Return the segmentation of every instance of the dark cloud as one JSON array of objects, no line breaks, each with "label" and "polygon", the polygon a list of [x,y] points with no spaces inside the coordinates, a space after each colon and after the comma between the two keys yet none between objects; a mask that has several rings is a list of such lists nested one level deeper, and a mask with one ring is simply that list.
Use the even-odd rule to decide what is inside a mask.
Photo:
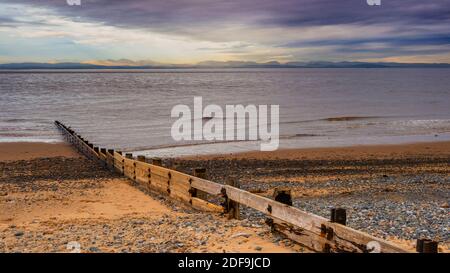
[{"label": "dark cloud", "polygon": [[6,0],[6,2],[17,3],[23,3],[43,7],[50,7],[69,17],[78,17],[111,25],[180,31],[193,25],[205,24],[251,22],[258,25],[283,26],[287,27],[347,24],[371,24],[395,22],[407,23],[415,25],[435,23],[450,22],[450,0],[382,0],[382,6],[368,6],[365,0],[225,0],[192,0],[188,1],[158,0],[81,0],[82,6],[68,6],[65,0],[44,0],[40,1],[28,0]]},{"label": "dark cloud", "polygon": [[[315,37],[306,41],[299,39],[287,43],[276,41],[277,37],[273,37],[272,46],[291,48],[310,46],[316,47],[327,46],[337,46],[343,51],[350,50],[370,51],[360,46],[369,43],[385,43],[387,49],[403,47],[414,45],[449,45],[450,37],[442,34],[442,30],[450,29],[450,0],[382,0],[382,6],[368,6],[365,0],[183,0],[81,0],[82,6],[68,6],[65,0],[0,0],[5,3],[26,4],[31,6],[48,8],[72,20],[95,22],[107,25],[148,30],[169,34],[179,34],[207,40],[214,36],[226,41],[228,37],[220,34],[222,29],[236,25],[262,30],[278,27],[288,30],[295,30],[302,27],[352,25],[357,32],[359,26],[383,26],[390,29],[389,35],[383,34],[366,35],[370,38],[361,39],[358,33],[346,39],[327,39],[320,37]],[[246,50],[239,48],[225,48],[218,51],[239,53]],[[7,18],[0,18],[0,24],[15,24]],[[245,42],[252,42],[252,36],[250,32]],[[302,33],[298,33],[300,39]]]},{"label": "dark cloud", "polygon": [[308,46],[329,46],[333,45],[348,46],[361,45],[373,43],[383,43],[388,44],[392,46],[403,46],[426,45],[450,45],[450,34],[436,35],[433,34],[429,35],[425,35],[402,37],[378,37],[362,39],[344,39],[324,40],[306,41],[293,42],[279,46],[282,47],[290,47],[294,48]]}]

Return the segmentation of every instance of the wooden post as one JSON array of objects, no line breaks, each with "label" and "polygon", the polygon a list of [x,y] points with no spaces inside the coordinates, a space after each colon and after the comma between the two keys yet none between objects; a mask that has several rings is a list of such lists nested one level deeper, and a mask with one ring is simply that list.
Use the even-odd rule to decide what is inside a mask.
[{"label": "wooden post", "polygon": [[[292,206],[292,200],[291,191],[290,189],[276,188],[275,188],[273,193],[273,197],[275,201],[291,206]],[[265,223],[266,222],[271,228],[271,232],[278,231],[277,228],[281,227],[275,223],[274,219],[270,217],[266,217]],[[267,208],[271,213],[272,209],[273,208],[269,207]]]},{"label": "wooden post", "polygon": [[172,169],[174,170],[178,170],[179,168],[179,163],[177,161],[173,161],[175,162],[172,162]]},{"label": "wooden post", "polygon": [[285,204],[292,206],[293,202],[292,204],[291,190],[290,189],[286,189],[276,188],[274,190],[273,196],[274,200],[282,203]]},{"label": "wooden post", "polygon": [[[193,176],[204,179],[206,179],[206,168],[195,168],[193,172]],[[194,193],[193,191],[192,197],[196,197],[205,200],[207,199],[207,193],[196,189],[194,189]]]},{"label": "wooden post", "polygon": [[193,174],[194,176],[204,179],[206,179],[206,168],[195,168]]},{"label": "wooden post", "polygon": [[428,241],[424,242],[423,247],[423,253],[438,253],[438,242],[429,240],[431,241]]},{"label": "wooden post", "polygon": [[416,251],[420,253],[438,253],[438,242],[430,240],[431,239],[417,239],[416,246]]},{"label": "wooden post", "polygon": [[331,214],[330,221],[333,222],[338,223],[344,225],[346,225],[346,210],[342,208],[332,208],[331,210]]},{"label": "wooden post", "polygon": [[[226,197],[225,203],[226,201],[226,208],[225,208],[228,213],[228,218],[230,219],[234,218],[235,219],[240,219],[240,210],[239,203],[234,201],[227,198]],[[234,178],[231,178],[226,181],[226,184],[237,188],[240,188],[240,184],[238,180]]]},{"label": "wooden post", "polygon": [[133,157],[132,153],[127,153],[126,152],[125,157],[129,159],[133,159]]},{"label": "wooden post", "polygon": [[[123,166],[124,161],[123,158],[121,164],[122,162],[122,169],[117,171],[120,172],[118,173],[124,174],[124,164]],[[122,155],[123,154],[122,151],[115,151],[119,154]]]},{"label": "wooden post", "polygon": [[153,158],[152,159],[152,164],[158,166],[162,166],[162,159],[157,157]]},{"label": "wooden post", "polygon": [[145,156],[141,155],[138,155],[137,158],[138,161],[142,162],[146,162],[146,160]]},{"label": "wooden post", "polygon": [[106,155],[106,148],[102,148],[100,149],[101,153],[102,153]]},{"label": "wooden post", "polygon": [[107,157],[107,162],[108,168],[112,171],[116,170],[115,169],[114,162],[115,162],[114,157],[114,149],[108,149],[107,152],[108,152]]}]

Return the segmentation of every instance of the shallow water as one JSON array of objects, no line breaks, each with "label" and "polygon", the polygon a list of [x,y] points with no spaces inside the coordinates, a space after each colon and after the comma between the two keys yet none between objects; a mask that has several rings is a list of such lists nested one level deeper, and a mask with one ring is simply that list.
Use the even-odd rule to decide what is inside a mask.
[{"label": "shallow water", "polygon": [[203,104],[216,104],[223,107],[227,104],[275,104],[280,105],[280,128],[281,148],[310,147],[322,147],[326,146],[450,140],[450,69],[220,69],[210,70],[188,69],[170,70],[122,71],[33,71],[9,73],[0,72],[0,141],[61,141],[59,134],[52,122],[57,119],[71,126],[92,142],[102,146],[154,155],[175,155],[205,153],[233,152],[259,148],[259,142],[233,142],[199,145],[204,142],[176,142],[171,138],[170,129],[176,119],[170,117],[172,107],[178,104],[185,104],[193,108],[193,96],[203,96]]}]

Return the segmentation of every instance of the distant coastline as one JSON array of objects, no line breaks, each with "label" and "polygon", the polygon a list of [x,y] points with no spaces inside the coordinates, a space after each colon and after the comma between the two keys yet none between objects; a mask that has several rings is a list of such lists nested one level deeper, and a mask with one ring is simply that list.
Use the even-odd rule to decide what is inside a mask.
[{"label": "distant coastline", "polygon": [[316,62],[293,62],[281,63],[276,61],[263,63],[231,61],[225,62],[207,61],[194,64],[160,64],[138,65],[103,65],[84,63],[36,63],[32,62],[20,63],[10,63],[0,64],[0,70],[19,70],[42,69],[127,69],[179,69],[232,68],[450,68],[450,63],[406,63],[384,62],[324,62],[320,61]]}]

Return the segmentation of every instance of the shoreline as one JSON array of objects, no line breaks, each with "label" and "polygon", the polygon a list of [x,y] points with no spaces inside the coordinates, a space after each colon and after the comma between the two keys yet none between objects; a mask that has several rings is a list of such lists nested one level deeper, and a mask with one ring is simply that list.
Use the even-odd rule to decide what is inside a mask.
[{"label": "shoreline", "polygon": [[44,142],[0,142],[0,162],[14,161],[21,160],[29,160],[39,158],[65,157],[70,158],[77,158],[82,156],[69,144],[62,142],[56,142],[52,143]]},{"label": "shoreline", "polygon": [[[450,156],[450,141],[435,141],[431,142],[415,142],[399,144],[379,144],[323,147],[278,149],[279,150],[266,152],[260,151],[248,151],[232,153],[224,153],[193,155],[174,156],[166,158],[171,158],[189,160],[205,160],[222,159],[226,158],[231,159],[302,159],[343,158],[364,158],[408,156],[423,156],[428,155],[435,156],[439,155],[444,156]],[[74,150],[70,144],[63,142],[37,142],[0,142],[0,161],[27,160],[42,157],[80,157],[76,150]]]},{"label": "shoreline", "polygon": [[252,151],[224,154],[197,155],[174,157],[178,159],[191,160],[237,159],[259,159],[263,160],[276,159],[340,159],[344,158],[351,159],[396,157],[415,156],[421,156],[430,155],[435,156],[439,155],[446,156],[450,156],[450,141],[437,141],[433,142],[417,142],[401,144],[382,144],[329,147],[299,148],[285,149],[281,149],[274,151],[265,152],[261,151]]}]

